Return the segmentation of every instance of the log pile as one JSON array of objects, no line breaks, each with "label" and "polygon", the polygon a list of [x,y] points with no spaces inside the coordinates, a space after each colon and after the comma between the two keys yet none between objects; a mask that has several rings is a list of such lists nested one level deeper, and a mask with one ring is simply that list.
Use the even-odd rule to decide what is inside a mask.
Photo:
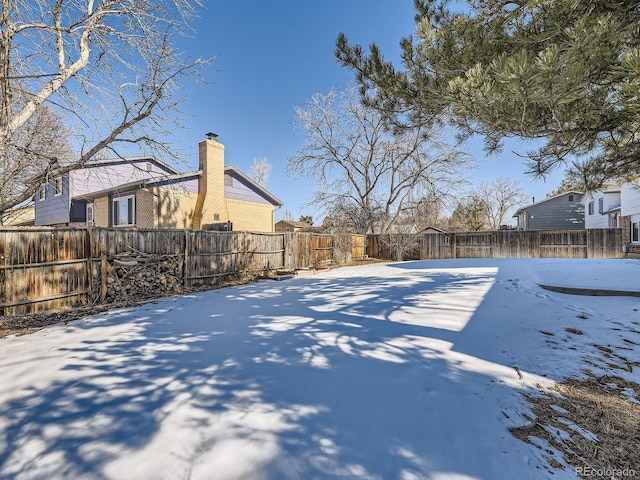
[{"label": "log pile", "polygon": [[105,291],[103,295],[106,302],[111,303],[136,301],[144,299],[183,293],[182,272],[182,258],[178,256],[149,254],[132,251],[134,252],[114,255],[108,258],[106,273],[104,280]]}]

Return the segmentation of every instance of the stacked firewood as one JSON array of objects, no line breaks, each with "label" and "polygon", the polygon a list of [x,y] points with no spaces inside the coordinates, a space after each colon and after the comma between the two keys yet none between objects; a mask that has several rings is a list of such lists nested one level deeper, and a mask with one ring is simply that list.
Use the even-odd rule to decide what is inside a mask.
[{"label": "stacked firewood", "polygon": [[183,289],[182,276],[182,258],[176,256],[145,254],[137,252],[114,255],[109,257],[106,270],[104,299],[108,302],[130,301],[182,293]]}]

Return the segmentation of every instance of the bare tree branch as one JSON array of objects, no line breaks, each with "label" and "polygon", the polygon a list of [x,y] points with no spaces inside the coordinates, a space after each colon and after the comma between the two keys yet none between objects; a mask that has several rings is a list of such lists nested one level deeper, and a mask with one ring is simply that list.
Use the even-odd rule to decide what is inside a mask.
[{"label": "bare tree branch", "polygon": [[324,207],[326,213],[352,219],[354,231],[384,233],[400,221],[408,204],[424,196],[443,195],[460,182],[461,173],[469,161],[466,155],[450,145],[424,126],[409,130],[390,131],[378,111],[359,102],[357,93],[352,89],[346,92],[333,91],[326,95],[315,94],[304,108],[296,109],[298,124],[305,130],[305,145],[297,155],[289,159],[289,175],[312,177],[316,181],[317,189],[313,197],[313,203]]},{"label": "bare tree branch", "polygon": [[[174,48],[175,38],[187,32],[201,0],[105,0],[98,2],[90,0],[2,0],[0,16],[0,193],[0,212],[26,201],[50,175],[60,175],[83,166],[102,152],[108,150],[122,157],[134,144],[136,153],[150,154],[159,152],[177,161],[180,157],[168,140],[180,126],[179,107],[184,99],[179,88],[180,82],[200,73],[213,59],[190,59]],[[47,134],[38,134],[38,127],[47,124]],[[52,144],[47,144],[48,138],[59,138]],[[29,168],[20,168],[28,160]],[[12,178],[16,171],[23,173]]]}]

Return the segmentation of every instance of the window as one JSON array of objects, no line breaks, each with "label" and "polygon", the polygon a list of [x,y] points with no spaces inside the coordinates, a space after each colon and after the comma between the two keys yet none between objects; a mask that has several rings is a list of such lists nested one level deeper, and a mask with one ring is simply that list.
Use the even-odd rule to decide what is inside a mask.
[{"label": "window", "polygon": [[637,244],[640,243],[640,216],[638,215],[634,215],[631,219],[631,243]]},{"label": "window", "polygon": [[602,198],[601,197],[598,201],[598,209],[599,213],[603,213],[604,209],[604,199]]},{"label": "window", "polygon": [[113,226],[126,226],[135,225],[135,196],[127,196],[129,197],[114,198],[112,201],[112,222]]},{"label": "window", "polygon": [[46,184],[44,185],[42,185],[39,190],[39,201],[44,201],[46,198]]},{"label": "window", "polygon": [[233,177],[229,174],[225,174],[224,177],[224,185],[227,186],[233,186]]},{"label": "window", "polygon": [[94,204],[89,202],[86,206],[86,220],[87,226],[94,226]]},{"label": "window", "polygon": [[573,195],[569,195],[568,197],[568,201],[571,202],[575,201],[574,200],[574,196]]},{"label": "window", "polygon": [[62,194],[63,188],[63,178],[61,177],[56,177],[54,180],[54,186],[55,196],[59,196]]},{"label": "window", "polygon": [[594,201],[590,201],[588,205],[588,215],[593,215],[594,213]]}]

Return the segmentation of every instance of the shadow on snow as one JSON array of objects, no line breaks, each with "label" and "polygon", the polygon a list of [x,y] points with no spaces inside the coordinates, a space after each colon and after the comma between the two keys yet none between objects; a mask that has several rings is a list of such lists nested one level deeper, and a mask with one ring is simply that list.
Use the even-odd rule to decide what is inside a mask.
[{"label": "shadow on snow", "polygon": [[[26,337],[23,341],[37,343],[39,336],[61,332],[57,349],[48,353],[62,363],[49,379],[11,393],[0,415],[0,476],[4,478],[414,478],[506,478],[521,471],[531,447],[515,443],[507,429],[505,411],[522,401],[515,390],[525,388],[512,367],[509,348],[496,349],[494,335],[509,336],[509,328],[495,332],[500,320],[476,321],[499,281],[497,269],[468,263],[460,271],[431,269],[432,263],[414,262],[387,266],[389,276],[315,277],[275,283],[264,282],[171,299],[133,309],[118,310]],[[32,358],[20,368],[46,368],[47,359]],[[503,305],[507,315],[516,313],[516,305]]]}]

